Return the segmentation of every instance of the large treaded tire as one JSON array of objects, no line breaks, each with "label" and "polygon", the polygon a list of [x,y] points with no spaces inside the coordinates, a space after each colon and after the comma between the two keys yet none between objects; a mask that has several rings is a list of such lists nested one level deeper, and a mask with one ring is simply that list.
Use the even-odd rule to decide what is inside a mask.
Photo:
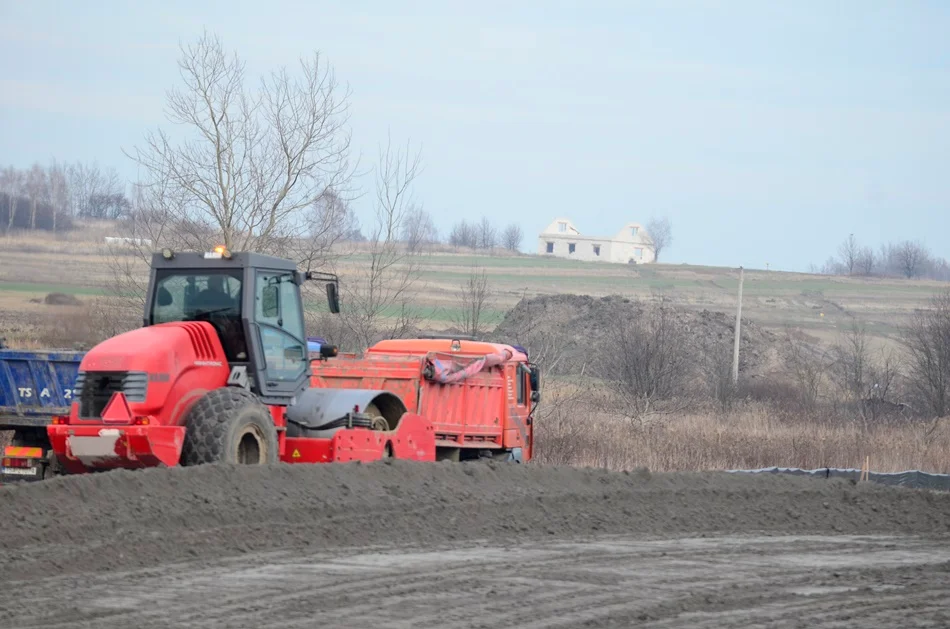
[{"label": "large treaded tire", "polygon": [[245,389],[232,387],[225,387],[208,392],[189,410],[186,420],[186,432],[182,450],[181,463],[186,466],[218,463],[235,464],[272,464],[278,462],[278,441],[277,432],[268,409],[257,397]]}]

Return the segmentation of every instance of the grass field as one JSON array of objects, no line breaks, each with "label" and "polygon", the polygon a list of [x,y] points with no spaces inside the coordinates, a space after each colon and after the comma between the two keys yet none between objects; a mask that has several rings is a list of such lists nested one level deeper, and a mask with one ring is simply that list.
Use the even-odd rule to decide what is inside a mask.
[{"label": "grass field", "polygon": [[[613,294],[646,299],[662,298],[681,308],[734,311],[739,278],[737,269],[667,264],[640,266],[591,263],[534,256],[478,256],[462,253],[434,253],[421,256],[421,276],[412,296],[413,306],[428,328],[450,327],[459,315],[459,290],[475,264],[486,271],[494,297],[486,315],[489,323],[495,323],[524,296],[558,293],[571,293],[598,296]],[[864,321],[873,335],[884,341],[893,339],[908,315],[947,285],[935,282],[894,279],[854,279],[760,270],[745,271],[743,314],[763,326],[779,329],[792,325],[819,339],[829,340],[854,317]],[[84,299],[106,294],[112,278],[103,242],[105,236],[114,233],[110,224],[97,224],[58,237],[24,234],[0,238],[0,334],[10,334],[10,322],[20,319],[35,320],[56,307],[35,304],[51,291],[72,294]],[[367,258],[365,254],[356,253],[340,258],[337,269],[344,283]]]}]

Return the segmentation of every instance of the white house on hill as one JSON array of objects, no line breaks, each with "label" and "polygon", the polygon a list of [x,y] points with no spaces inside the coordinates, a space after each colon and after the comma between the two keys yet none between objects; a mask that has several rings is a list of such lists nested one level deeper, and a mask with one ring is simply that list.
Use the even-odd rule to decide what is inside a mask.
[{"label": "white house on hill", "polygon": [[635,223],[628,223],[616,234],[610,238],[586,236],[582,235],[569,219],[558,218],[543,230],[538,236],[538,252],[542,255],[589,261],[601,261],[619,263],[650,263],[656,259],[652,243],[642,225]]}]

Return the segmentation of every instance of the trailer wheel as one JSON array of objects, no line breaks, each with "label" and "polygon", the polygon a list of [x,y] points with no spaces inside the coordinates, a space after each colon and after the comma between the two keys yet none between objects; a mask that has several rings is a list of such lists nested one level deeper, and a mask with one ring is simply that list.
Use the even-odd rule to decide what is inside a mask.
[{"label": "trailer wheel", "polygon": [[181,459],[183,464],[188,466],[215,463],[240,464],[272,464],[278,461],[278,442],[277,433],[268,409],[259,399],[245,389],[229,387],[209,391],[189,411],[186,421],[186,430]]}]

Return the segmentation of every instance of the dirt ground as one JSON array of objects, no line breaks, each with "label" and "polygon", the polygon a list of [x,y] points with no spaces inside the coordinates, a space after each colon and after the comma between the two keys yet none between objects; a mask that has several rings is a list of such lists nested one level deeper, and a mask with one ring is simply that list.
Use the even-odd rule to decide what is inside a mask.
[{"label": "dirt ground", "polygon": [[437,627],[950,627],[950,494],[812,478],[718,474],[657,474],[494,464],[395,464],[250,468],[206,467],[92,475],[0,488],[0,627]]}]

